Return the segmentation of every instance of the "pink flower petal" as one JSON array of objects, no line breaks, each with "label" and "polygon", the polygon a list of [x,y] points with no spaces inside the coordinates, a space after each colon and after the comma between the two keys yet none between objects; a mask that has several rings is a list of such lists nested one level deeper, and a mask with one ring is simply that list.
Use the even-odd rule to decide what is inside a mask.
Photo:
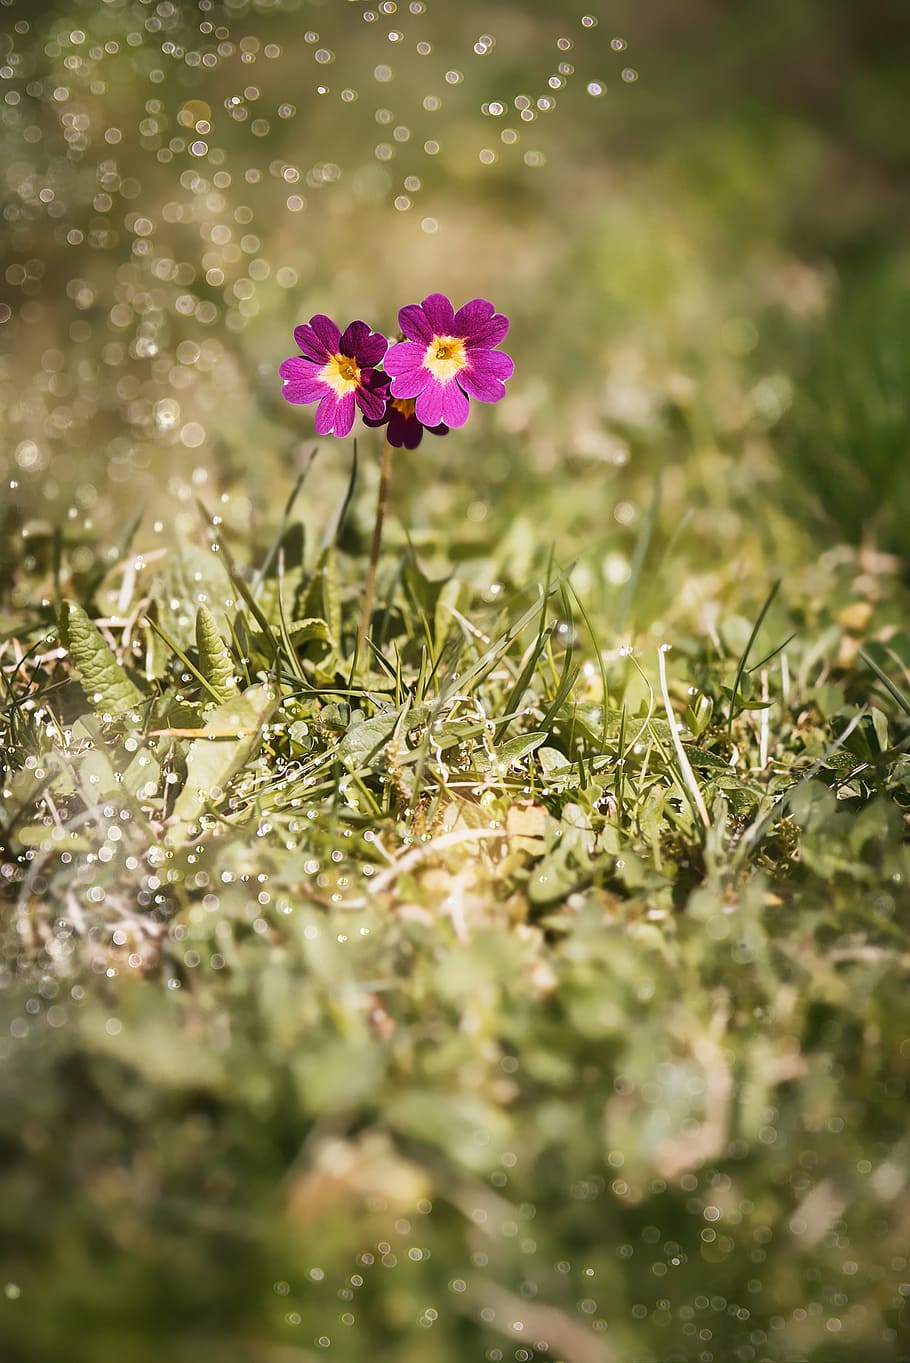
[{"label": "pink flower petal", "polygon": [[503,351],[480,349],[469,350],[470,371],[498,378],[503,382],[511,377],[514,371],[514,363],[510,356]]},{"label": "pink flower petal", "polygon": [[427,321],[432,329],[432,334],[439,335],[452,335],[454,324],[454,311],[450,300],[444,295],[440,293],[435,293],[427,296],[422,303],[423,311]]},{"label": "pink flower petal", "polygon": [[361,385],[371,392],[375,392],[385,401],[388,397],[390,385],[390,379],[381,371],[374,369],[363,369],[361,375]]},{"label": "pink flower petal", "polygon": [[466,339],[466,345],[469,351],[475,348],[490,348],[501,343],[509,331],[509,319],[501,314],[495,314],[485,322],[479,324],[472,335]]},{"label": "pink flower petal", "polygon": [[339,352],[355,359],[360,367],[372,366],[379,363],[388,348],[386,338],[379,333],[373,333],[365,322],[358,320],[349,324],[341,338]]},{"label": "pink flower petal", "polygon": [[433,333],[428,321],[420,305],[414,304],[403,307],[399,312],[399,325],[403,334],[411,341],[422,342],[425,346],[432,338]]},{"label": "pink flower petal", "polygon": [[335,436],[340,438],[348,435],[353,427],[355,412],[355,395],[352,391],[344,394],[337,402],[333,425]]},{"label": "pink flower petal", "polygon": [[442,423],[444,398],[443,387],[435,377],[429,376],[426,386],[416,397],[415,413],[418,420],[426,426],[432,426]]},{"label": "pink flower petal", "polygon": [[371,367],[377,365],[383,360],[388,348],[388,339],[380,333],[374,331],[359,345],[355,354],[358,364],[362,367]]},{"label": "pink flower petal", "polygon": [[374,428],[385,425],[389,417],[384,409],[382,415],[379,419],[369,417],[364,413],[362,418],[366,426]]},{"label": "pink flower petal", "polygon": [[384,391],[374,392],[362,385],[355,394],[356,402],[365,418],[380,420],[384,414],[386,402]]},{"label": "pink flower petal", "polygon": [[391,345],[385,356],[385,368],[387,373],[394,377],[405,374],[421,366],[426,350],[426,346],[413,342],[408,341]]},{"label": "pink flower petal", "polygon": [[469,403],[467,397],[456,381],[451,380],[443,387],[443,399],[442,422],[452,428],[461,427],[467,421],[469,413]]},{"label": "pink flower petal", "polygon": [[411,450],[417,448],[421,441],[424,428],[414,415],[407,417],[402,413],[394,409],[390,413],[387,435],[390,444],[397,448],[405,448]]},{"label": "pink flower petal", "polygon": [[504,382],[511,377],[515,367],[511,357],[500,351],[474,348],[468,350],[469,366],[458,374],[457,380],[463,390],[470,396],[485,402],[495,402],[501,400],[505,393]]},{"label": "pink flower petal", "polygon": [[318,339],[325,347],[327,353],[338,353],[342,334],[336,324],[328,317],[322,314],[318,314],[311,317],[309,325]]},{"label": "pink flower petal", "polygon": [[304,404],[319,400],[324,396],[326,389],[324,384],[317,378],[321,366],[296,355],[284,361],[279,370],[280,375],[285,381],[282,391],[283,398],[290,403]]},{"label": "pink flower petal", "polygon": [[436,382],[429,370],[419,366],[393,379],[391,387],[391,394],[397,398],[414,398],[424,391],[431,382]]},{"label": "pink flower petal", "polygon": [[454,334],[468,341],[487,324],[496,311],[493,303],[480,297],[465,304],[454,314]]},{"label": "pink flower petal", "polygon": [[411,450],[417,449],[421,442],[424,428],[416,418],[412,418],[403,422],[404,431],[402,443],[404,448]]},{"label": "pink flower petal", "polygon": [[290,380],[283,385],[282,396],[286,402],[297,404],[308,404],[322,399],[325,393],[325,387],[310,381],[302,381]]},{"label": "pink flower petal", "polygon": [[464,369],[457,377],[457,382],[467,395],[484,402],[498,402],[505,394],[505,388],[503,382],[497,377],[474,370]]},{"label": "pink flower petal", "polygon": [[338,400],[334,392],[329,391],[321,400],[316,410],[314,421],[316,432],[322,436],[332,432]]},{"label": "pink flower petal", "polygon": [[316,334],[311,326],[307,324],[301,324],[295,328],[294,335],[297,345],[307,358],[320,364],[325,362],[329,354],[328,349]]},{"label": "pink flower petal", "polygon": [[370,329],[364,321],[352,321],[343,332],[339,344],[339,352],[350,357],[356,357],[359,347],[371,334]]},{"label": "pink flower petal", "polygon": [[297,380],[314,379],[321,367],[317,363],[299,356],[294,356],[283,361],[279,369],[279,373],[282,378],[288,380],[293,379]]}]

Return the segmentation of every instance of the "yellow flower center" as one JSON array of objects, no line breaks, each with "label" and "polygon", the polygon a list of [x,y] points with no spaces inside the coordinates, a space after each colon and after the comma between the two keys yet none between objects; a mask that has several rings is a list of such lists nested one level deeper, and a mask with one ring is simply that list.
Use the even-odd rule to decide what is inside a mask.
[{"label": "yellow flower center", "polygon": [[468,361],[463,340],[455,337],[434,335],[427,347],[423,361],[423,366],[428,369],[439,382],[444,383],[448,382],[467,366]]},{"label": "yellow flower center", "polygon": [[361,372],[354,359],[339,353],[332,355],[319,373],[320,380],[329,386],[339,397],[356,390],[360,386]]},{"label": "yellow flower center", "polygon": [[413,399],[392,399],[391,406],[399,412],[406,418],[410,418],[414,415],[416,407],[416,401]]}]

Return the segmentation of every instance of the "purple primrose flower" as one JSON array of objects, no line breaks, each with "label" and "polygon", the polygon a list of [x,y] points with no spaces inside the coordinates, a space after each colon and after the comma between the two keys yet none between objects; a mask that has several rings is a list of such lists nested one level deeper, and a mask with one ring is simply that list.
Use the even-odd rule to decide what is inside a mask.
[{"label": "purple primrose flower", "polygon": [[406,340],[388,348],[384,365],[391,381],[391,399],[415,399],[415,417],[422,426],[432,429],[443,423],[448,427],[460,427],[467,421],[470,397],[486,402],[497,402],[505,395],[504,382],[513,375],[513,361],[504,352],[494,349],[505,337],[510,326],[507,317],[496,313],[493,304],[483,299],[473,299],[455,312],[449,299],[438,292],[427,296],[421,304],[408,305],[399,312],[399,323]]},{"label": "purple primrose flower", "polygon": [[384,414],[378,420],[363,416],[364,424],[370,427],[387,425],[386,438],[391,446],[411,450],[416,449],[421,442],[424,430],[428,429],[433,435],[446,435],[449,429],[444,423],[428,428],[415,416],[415,400],[387,397]]},{"label": "purple primrose flower", "polygon": [[288,402],[302,404],[317,402],[315,425],[317,433],[342,437],[349,434],[355,418],[355,408],[359,408],[364,417],[381,423],[385,410],[387,381],[376,369],[386,353],[388,342],[384,336],[372,331],[365,321],[352,321],[342,335],[336,324],[325,315],[317,314],[306,324],[296,327],[294,335],[302,354],[285,360],[278,371],[284,381],[283,396]]}]

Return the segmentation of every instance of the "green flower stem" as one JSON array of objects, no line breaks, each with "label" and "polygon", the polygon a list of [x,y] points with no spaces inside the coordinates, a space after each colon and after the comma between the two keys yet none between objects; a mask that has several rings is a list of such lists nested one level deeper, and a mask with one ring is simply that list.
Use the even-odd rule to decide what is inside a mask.
[{"label": "green flower stem", "polygon": [[358,638],[358,654],[364,648],[370,627],[375,595],[375,591],[384,520],[387,506],[393,448],[387,439],[384,443],[381,461],[379,485],[369,565]]}]

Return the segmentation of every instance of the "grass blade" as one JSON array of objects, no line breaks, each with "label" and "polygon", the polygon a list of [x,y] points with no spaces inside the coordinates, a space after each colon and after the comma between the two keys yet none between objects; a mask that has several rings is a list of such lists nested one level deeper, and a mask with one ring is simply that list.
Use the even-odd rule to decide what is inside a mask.
[{"label": "grass blade", "polygon": [[736,674],[730,702],[730,709],[728,727],[728,742],[732,747],[732,738],[733,726],[736,714],[736,700],[751,650],[769,609],[781,585],[781,579],[774,582],[757,618],[744,651],[740,658]]},{"label": "grass blade", "polygon": [[910,717],[910,699],[902,691],[888,676],[872,657],[860,649],[858,655],[886,689],[902,711]]}]

